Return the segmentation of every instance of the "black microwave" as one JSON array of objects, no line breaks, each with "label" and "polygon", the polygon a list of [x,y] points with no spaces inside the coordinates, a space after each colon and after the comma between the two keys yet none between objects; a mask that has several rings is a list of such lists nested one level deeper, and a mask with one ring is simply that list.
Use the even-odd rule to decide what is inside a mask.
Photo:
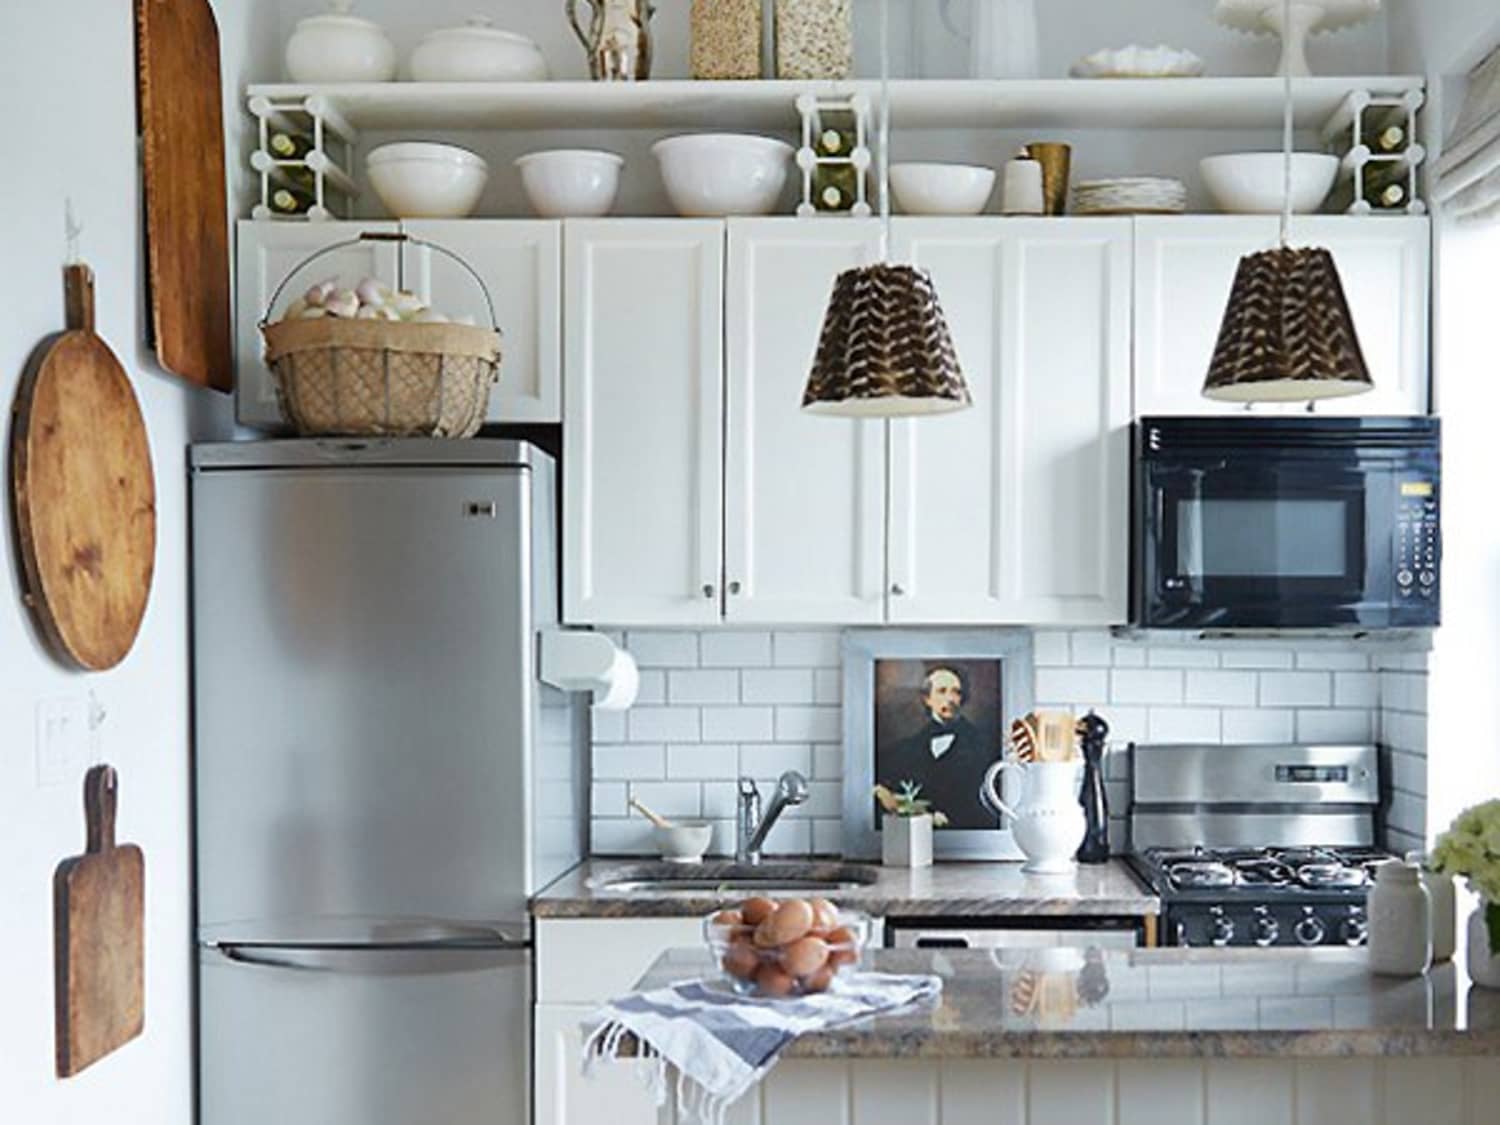
[{"label": "black microwave", "polygon": [[1133,482],[1131,620],[1137,627],[1166,629],[1379,628],[1429,627],[1439,624],[1441,592],[1440,422],[1433,417],[1144,417],[1135,424]]}]

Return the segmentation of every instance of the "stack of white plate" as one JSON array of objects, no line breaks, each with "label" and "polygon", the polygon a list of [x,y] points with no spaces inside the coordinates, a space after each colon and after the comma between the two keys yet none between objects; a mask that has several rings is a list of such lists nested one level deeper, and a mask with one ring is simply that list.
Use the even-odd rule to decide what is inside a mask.
[{"label": "stack of white plate", "polygon": [[1186,211],[1187,192],[1185,184],[1178,179],[1161,177],[1122,177],[1111,179],[1081,182],[1075,185],[1073,192],[1072,211],[1080,215],[1167,214],[1177,214]]}]

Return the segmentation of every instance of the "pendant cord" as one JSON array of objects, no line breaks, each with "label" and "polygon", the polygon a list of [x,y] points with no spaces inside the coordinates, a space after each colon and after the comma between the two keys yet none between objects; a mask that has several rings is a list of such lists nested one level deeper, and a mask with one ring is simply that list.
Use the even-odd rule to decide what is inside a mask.
[{"label": "pendant cord", "polygon": [[[1283,204],[1280,220],[1280,244],[1283,249],[1288,248],[1292,209],[1292,153],[1294,142],[1294,109],[1292,79],[1292,69],[1289,64],[1284,66],[1283,99]],[[1289,34],[1291,26],[1291,0],[1283,0],[1283,35]]]},{"label": "pendant cord", "polygon": [[880,51],[880,116],[878,141],[879,151],[880,202],[882,223],[879,241],[880,258],[883,263],[890,259],[891,221],[889,170],[890,119],[889,62],[889,0],[881,0],[879,33]]}]

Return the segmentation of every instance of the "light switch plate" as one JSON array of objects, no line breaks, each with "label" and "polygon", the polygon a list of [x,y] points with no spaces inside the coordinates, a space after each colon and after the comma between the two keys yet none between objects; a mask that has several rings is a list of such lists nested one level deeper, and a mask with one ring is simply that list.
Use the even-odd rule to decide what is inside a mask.
[{"label": "light switch plate", "polygon": [[66,784],[88,763],[90,742],[90,720],[88,702],[84,697],[64,697],[38,701],[36,708],[36,772],[38,789]]}]

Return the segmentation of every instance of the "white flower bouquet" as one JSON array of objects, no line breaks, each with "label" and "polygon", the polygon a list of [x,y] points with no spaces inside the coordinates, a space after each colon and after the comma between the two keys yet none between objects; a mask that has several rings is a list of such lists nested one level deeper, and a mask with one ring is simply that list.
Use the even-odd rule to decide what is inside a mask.
[{"label": "white flower bouquet", "polygon": [[1440,837],[1433,852],[1433,866],[1441,873],[1465,877],[1471,890],[1482,897],[1491,950],[1500,951],[1500,799],[1494,799],[1469,808],[1458,816],[1449,830]]}]

